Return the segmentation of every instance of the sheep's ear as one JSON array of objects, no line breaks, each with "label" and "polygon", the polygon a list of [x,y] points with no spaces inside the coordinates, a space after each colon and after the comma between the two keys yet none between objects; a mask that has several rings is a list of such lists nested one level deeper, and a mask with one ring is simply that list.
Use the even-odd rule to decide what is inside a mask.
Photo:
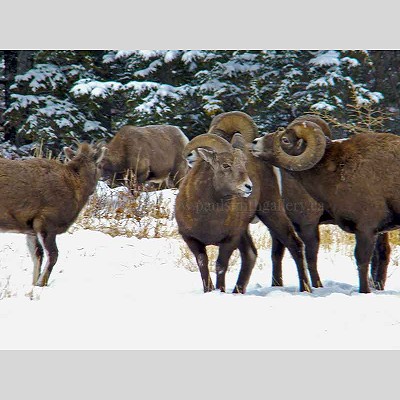
[{"label": "sheep's ear", "polygon": [[67,161],[71,161],[75,156],[75,152],[69,147],[64,147],[63,150],[66,157]]},{"label": "sheep's ear", "polygon": [[213,164],[215,160],[215,153],[214,151],[203,148],[197,148],[197,151],[200,157],[205,161],[211,164]]},{"label": "sheep's ear", "polygon": [[99,164],[103,159],[108,149],[106,148],[108,147],[103,146],[97,150],[96,157],[96,164]]},{"label": "sheep's ear", "polygon": [[239,149],[243,151],[246,149],[246,142],[242,135],[238,132],[233,135],[231,142],[232,147],[235,148]]}]

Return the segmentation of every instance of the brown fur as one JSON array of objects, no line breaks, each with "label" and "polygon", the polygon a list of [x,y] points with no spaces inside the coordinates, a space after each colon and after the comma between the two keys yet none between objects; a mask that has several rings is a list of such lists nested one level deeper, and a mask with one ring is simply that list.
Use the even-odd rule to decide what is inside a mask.
[{"label": "brown fur", "polygon": [[242,197],[242,190],[245,184],[251,185],[245,165],[246,158],[240,149],[233,149],[232,152],[217,153],[207,151],[205,155],[199,149],[200,158],[189,172],[182,182],[176,201],[175,213],[180,233],[190,249],[194,254],[199,267],[203,283],[203,288],[205,292],[215,289],[209,275],[207,254],[204,248],[209,245],[219,245],[219,254],[217,262],[217,288],[225,292],[225,276],[230,256],[235,249],[239,248],[242,258],[242,268],[234,292],[239,293],[244,293],[256,258],[257,253],[247,228],[254,215],[254,211],[257,204],[258,191],[254,192],[248,197]]},{"label": "brown fur", "polygon": [[174,126],[162,125],[155,125],[140,127],[128,125],[120,129],[107,146],[108,151],[102,163],[102,176],[106,178],[111,178],[115,173],[117,181],[123,184],[123,178],[128,170],[132,171],[135,175],[138,183],[142,183],[151,181],[159,183],[166,182],[168,187],[178,186],[188,169],[187,162],[182,155],[183,149],[188,141],[180,129]]},{"label": "brown fur", "polygon": [[[63,164],[55,160],[41,159],[14,160],[0,159],[0,231],[8,231],[27,234],[28,245],[35,265],[33,283],[39,286],[46,285],[52,269],[57,259],[58,252],[55,240],[56,235],[65,232],[75,220],[88,199],[95,189],[100,173],[98,163],[102,156],[87,144],[83,143],[78,150],[77,154],[69,163]],[[42,274],[40,276],[40,269],[45,250],[48,254],[48,261]]]},{"label": "brown fur", "polygon": [[[355,252],[360,278],[360,292],[368,293],[370,290],[368,280],[368,268],[374,249],[378,233],[398,228],[400,224],[400,192],[396,172],[400,167],[400,137],[386,133],[374,134],[360,134],[342,142],[328,142],[322,159],[315,165],[306,170],[300,171],[289,171],[290,175],[318,202],[322,204],[323,208],[332,218],[334,223],[346,231],[356,235],[356,247]],[[273,135],[268,135],[261,139],[263,151],[256,153],[259,157],[281,168],[281,166],[272,151]],[[384,246],[388,238],[382,238],[382,244],[377,248]],[[378,275],[387,274],[381,271]]]},{"label": "brown fur", "polygon": [[[249,198],[224,201],[220,197],[216,197],[212,185],[212,171],[201,166],[205,161],[198,161],[183,181],[176,203],[177,207],[176,215],[181,234],[195,255],[200,271],[205,271],[202,276],[205,291],[211,290],[213,286],[208,271],[208,261],[205,251],[205,246],[209,244],[219,245],[225,269],[231,253],[238,245],[242,258],[242,267],[235,290],[244,292],[257,254],[248,231],[248,224],[256,215],[268,228],[272,236],[276,238],[288,248],[294,258],[298,270],[300,291],[311,291],[305,268],[305,262],[303,256],[303,244],[296,234],[284,210],[275,176],[271,166],[252,156],[249,152],[245,150],[247,161],[246,166],[247,172],[253,184],[253,192]],[[273,259],[273,286],[283,286],[281,266]],[[232,138],[233,133],[240,131],[240,127],[226,124],[231,129],[227,132],[221,131],[218,126],[214,126],[213,132],[227,139]],[[212,199],[209,213],[196,213],[196,203],[210,202],[210,197]],[[221,277],[217,273],[217,289],[223,287]],[[226,252],[221,246],[228,248]]]},{"label": "brown fur", "polygon": [[[291,176],[291,174],[283,169],[280,169],[282,189],[282,197],[286,212],[291,221],[297,233],[302,240],[305,246],[305,252],[308,268],[311,275],[312,285],[315,287],[322,287],[317,268],[317,262],[320,238],[318,226],[322,223],[334,223],[334,221],[328,213],[324,211],[323,206],[311,197],[301,184]],[[385,285],[386,276],[390,253],[390,247],[387,233],[383,233],[378,235],[373,258],[371,262],[371,273],[374,286],[378,289],[383,290]],[[306,144],[303,140],[299,140],[294,131],[290,128],[300,122],[310,121],[317,124],[321,129],[327,138],[331,139],[331,132],[328,124],[319,117],[311,114],[307,114],[297,118],[287,127],[285,134],[286,142],[280,142],[284,151],[293,155],[298,155],[305,151]],[[272,249],[273,257],[277,264],[281,265],[284,253],[284,247],[281,242],[272,237]],[[331,163],[328,168],[333,171],[337,168],[337,163]]]}]

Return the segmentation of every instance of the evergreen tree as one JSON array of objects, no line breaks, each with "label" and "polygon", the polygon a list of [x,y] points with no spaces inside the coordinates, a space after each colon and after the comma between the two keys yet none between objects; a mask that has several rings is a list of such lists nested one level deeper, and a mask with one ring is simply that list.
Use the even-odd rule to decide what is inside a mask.
[{"label": "evergreen tree", "polygon": [[[262,131],[272,131],[306,112],[320,112],[347,124],[355,124],[365,115],[359,112],[364,107],[391,113],[392,119],[382,129],[400,130],[399,111],[400,51],[290,50],[204,50],[64,51],[53,50],[49,51],[0,51],[0,91],[0,123],[6,128],[4,138],[19,146],[29,143],[40,143],[49,148],[59,149],[75,140],[109,139],[123,125],[171,124],[179,126],[190,138],[207,131],[212,117],[221,112],[240,110],[252,116]],[[336,130],[337,137],[346,134],[343,130]]]}]

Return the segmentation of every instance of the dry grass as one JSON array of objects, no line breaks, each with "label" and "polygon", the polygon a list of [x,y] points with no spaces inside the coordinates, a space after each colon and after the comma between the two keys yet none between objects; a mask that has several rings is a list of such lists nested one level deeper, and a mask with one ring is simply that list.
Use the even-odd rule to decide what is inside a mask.
[{"label": "dry grass", "polygon": [[352,134],[365,133],[370,133],[383,132],[385,124],[392,116],[388,113],[383,111],[375,105],[370,103],[366,104],[360,104],[357,100],[357,96],[355,92],[351,97],[351,103],[346,105],[349,111],[349,120],[345,122],[344,121],[340,121],[328,111],[319,112],[314,110],[312,113],[318,115],[328,123],[331,127],[335,127],[343,129]]},{"label": "dry grass", "polygon": [[[194,255],[193,254],[184,242],[180,247],[180,257],[178,262],[179,266],[180,266],[188,270],[193,272],[198,270]],[[209,270],[214,273],[216,272],[215,268],[216,262],[218,255],[218,246],[208,246],[206,250],[209,261]],[[230,271],[232,265],[236,265],[239,262],[240,254],[238,250],[235,250],[232,255],[230,259],[229,264],[228,271]]]},{"label": "dry grass", "polygon": [[4,280],[3,278],[3,283],[0,279],[0,300],[4,299],[5,298],[9,298],[17,295],[15,293],[14,294],[10,287],[10,280],[11,276],[7,276]]},{"label": "dry grass", "polygon": [[74,225],[86,229],[99,230],[111,236],[122,236],[142,238],[150,238],[173,237],[178,235],[177,231],[173,224],[174,217],[169,199],[164,198],[163,191],[147,191],[137,192],[135,196],[125,190],[117,190],[117,191],[102,193],[94,193],[90,198]]}]

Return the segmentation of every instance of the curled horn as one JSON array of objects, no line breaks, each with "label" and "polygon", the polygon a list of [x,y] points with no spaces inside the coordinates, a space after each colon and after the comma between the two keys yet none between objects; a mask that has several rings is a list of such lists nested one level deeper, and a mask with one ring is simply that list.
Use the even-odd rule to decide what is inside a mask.
[{"label": "curled horn", "polygon": [[[325,153],[326,143],[326,138],[320,126],[310,121],[304,121],[302,122],[291,123],[285,131],[279,132],[274,136],[273,150],[280,167],[293,171],[301,171],[309,169],[315,166],[321,159]],[[280,142],[281,137],[289,129],[293,130],[298,138],[304,139],[307,145],[305,151],[301,154],[297,156],[293,156],[286,153],[282,148]]]},{"label": "curled horn", "polygon": [[213,134],[207,133],[198,136],[194,138],[185,146],[183,154],[185,158],[194,150],[199,147],[211,149],[219,153],[226,152],[231,152],[233,148],[231,144],[223,138]]},{"label": "curled horn", "polygon": [[299,122],[309,121],[314,123],[318,125],[326,136],[331,139],[332,137],[332,133],[329,126],[326,121],[325,121],[320,117],[318,115],[312,114],[305,114],[295,119],[288,127],[288,129],[292,125]]},{"label": "curled horn", "polygon": [[220,114],[214,117],[211,122],[210,127],[208,133],[214,133],[225,138],[226,140],[230,141],[235,133],[241,133],[245,140],[247,142],[251,143],[258,135],[258,128],[253,119],[247,114],[243,112],[239,111],[233,111]]}]

